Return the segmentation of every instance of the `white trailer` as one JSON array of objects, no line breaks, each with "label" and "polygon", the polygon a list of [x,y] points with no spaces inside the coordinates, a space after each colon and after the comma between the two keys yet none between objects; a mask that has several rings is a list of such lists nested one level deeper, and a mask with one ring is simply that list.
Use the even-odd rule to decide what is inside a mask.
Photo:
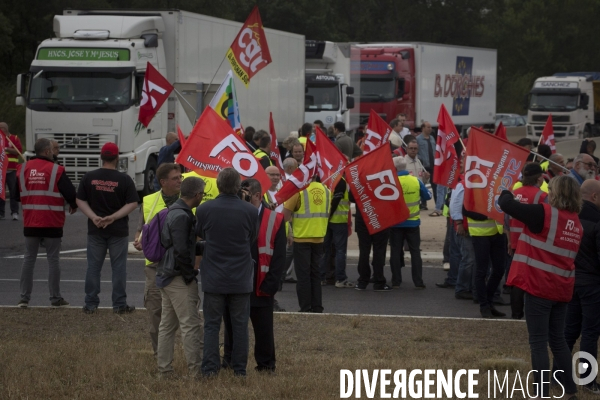
[{"label": "white trailer", "polygon": [[[227,60],[219,67],[228,49],[241,27],[240,23],[177,10],[146,11],[134,10],[65,10],[64,15],[54,16],[55,38],[47,39],[40,44],[28,74],[20,75],[17,81],[17,104],[26,105],[26,134],[27,156],[31,156],[34,142],[41,137],[56,139],[62,146],[60,159],[72,181],[77,184],[85,172],[100,167],[99,150],[105,142],[116,142],[120,148],[119,170],[130,175],[136,183],[137,189],[146,193],[156,190],[153,184],[158,150],[164,145],[164,136],[179,124],[184,134],[190,132],[194,122],[210,101],[230,68]],[[304,36],[268,29],[264,29],[273,61],[253,78],[248,89],[240,81],[235,81],[242,125],[268,130],[269,112],[273,112],[276,130],[281,140],[299,127],[304,119]],[[142,87],[147,61],[175,86],[187,102],[173,92],[145,131],[135,133]]]}]

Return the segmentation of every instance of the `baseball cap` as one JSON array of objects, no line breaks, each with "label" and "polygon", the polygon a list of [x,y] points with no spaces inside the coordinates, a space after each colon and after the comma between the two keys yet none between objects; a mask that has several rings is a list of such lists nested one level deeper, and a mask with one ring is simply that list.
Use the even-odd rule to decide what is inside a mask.
[{"label": "baseball cap", "polygon": [[118,156],[119,152],[118,146],[114,143],[110,142],[106,142],[108,143],[104,144],[101,150],[101,155],[103,156],[114,157]]},{"label": "baseball cap", "polygon": [[532,176],[543,173],[543,171],[541,167],[538,163],[529,163],[524,167],[523,172],[523,176],[527,177]]}]

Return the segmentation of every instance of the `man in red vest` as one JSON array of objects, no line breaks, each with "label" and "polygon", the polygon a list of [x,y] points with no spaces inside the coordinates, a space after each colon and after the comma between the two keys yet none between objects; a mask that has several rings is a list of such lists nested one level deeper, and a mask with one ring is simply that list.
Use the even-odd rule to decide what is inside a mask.
[{"label": "man in red vest", "polygon": [[[273,309],[274,295],[278,291],[280,282],[284,269],[286,254],[286,242],[285,225],[283,221],[283,214],[270,210],[263,200],[261,186],[256,179],[247,179],[242,184],[242,189],[247,191],[250,196],[250,203],[257,207],[260,223],[258,237],[251,249],[252,256],[254,263],[254,280],[250,303],[250,316],[255,336],[255,359],[257,363],[256,370],[272,373],[275,371],[275,351],[273,327]],[[228,368],[231,363],[231,353],[233,338],[231,323],[227,312],[223,317],[225,324],[225,334],[223,367]]]},{"label": "man in red vest", "polygon": [[[6,176],[6,183],[10,192],[10,208],[12,220],[18,220],[18,214],[19,206],[18,201],[17,174],[16,172],[19,165],[19,155],[22,151],[22,146],[18,136],[10,133],[8,126],[5,122],[0,122],[0,130],[2,130],[6,136],[5,143],[5,151],[8,158],[8,162]],[[0,199],[0,220],[5,218],[5,200]]]},{"label": "man in red vest", "polygon": [[48,285],[50,292],[50,299],[52,307],[60,307],[70,305],[62,297],[60,293],[60,276],[59,255],[65,220],[64,201],[70,205],[69,211],[72,215],[77,209],[75,188],[65,172],[64,168],[53,162],[51,141],[42,137],[35,143],[34,148],[36,155],[19,168],[18,188],[23,210],[24,220],[25,252],[20,281],[21,297],[18,307],[26,308],[29,302],[33,285],[33,273],[40,243],[43,238],[45,244],[49,269]]}]

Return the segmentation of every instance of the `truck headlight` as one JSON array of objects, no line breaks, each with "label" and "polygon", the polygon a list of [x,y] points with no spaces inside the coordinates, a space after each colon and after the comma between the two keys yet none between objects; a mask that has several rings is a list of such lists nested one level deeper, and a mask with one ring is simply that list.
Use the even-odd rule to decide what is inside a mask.
[{"label": "truck headlight", "polygon": [[575,126],[572,126],[569,128],[568,135],[574,135],[575,133]]},{"label": "truck headlight", "polygon": [[118,171],[123,173],[127,173],[128,169],[128,158],[120,158],[118,163],[117,168]]},{"label": "truck headlight", "polygon": [[533,135],[533,129],[531,125],[528,125],[527,128],[527,134],[529,135]]}]

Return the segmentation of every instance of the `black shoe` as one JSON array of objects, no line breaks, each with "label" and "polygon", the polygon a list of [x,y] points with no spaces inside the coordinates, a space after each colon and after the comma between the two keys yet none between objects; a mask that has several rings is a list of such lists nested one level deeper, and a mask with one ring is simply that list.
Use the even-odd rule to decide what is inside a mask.
[{"label": "black shoe", "polygon": [[596,382],[595,381],[585,386],[584,387],[585,390],[597,395],[600,394],[600,385]]},{"label": "black shoe", "polygon": [[519,320],[523,318],[524,316],[524,314],[512,314],[511,317],[511,319]]},{"label": "black shoe", "polygon": [[442,282],[444,283],[435,283],[436,286],[440,288],[453,288],[456,286],[454,285],[449,284],[446,282]]},{"label": "black shoe", "polygon": [[276,312],[285,312],[286,310],[284,308],[280,307],[278,303],[277,303],[273,305],[273,311]]},{"label": "black shoe", "polygon": [[297,283],[297,280],[295,278],[291,277],[292,278],[287,278],[283,281],[286,283]]},{"label": "black shoe", "polygon": [[492,307],[489,309],[491,310],[491,314],[495,317],[505,317],[506,315],[505,313],[501,312],[496,309]]},{"label": "black shoe", "polygon": [[126,305],[115,309],[113,309],[113,311],[114,313],[119,314],[132,313],[135,309],[135,307],[133,306]]},{"label": "black shoe", "polygon": [[491,311],[491,308],[488,307],[480,309],[480,311],[482,318],[489,318],[489,319],[493,318],[493,315]]},{"label": "black shoe", "polygon": [[392,291],[392,288],[386,284],[382,285],[384,286],[375,287],[374,290],[374,291],[379,292],[387,292]]},{"label": "black shoe", "polygon": [[420,210],[428,210],[427,206],[421,205],[420,208]]},{"label": "black shoe", "polygon": [[510,305],[510,303],[508,303],[501,297],[497,297],[492,300],[492,304],[497,305],[503,306]]},{"label": "black shoe", "polygon": [[97,312],[97,308],[93,307],[94,308],[90,307],[84,306],[82,310],[85,314],[93,314]]},{"label": "black shoe", "polygon": [[416,286],[415,285],[415,289],[418,290],[422,290],[426,289],[426,285],[424,284]]},{"label": "black shoe", "polygon": [[455,298],[461,300],[472,300],[473,298],[473,297],[472,293],[464,291],[460,291],[462,292],[455,293]]},{"label": "black shoe", "polygon": [[359,282],[355,287],[356,290],[362,291],[366,290],[367,286],[368,285],[362,282]]}]

